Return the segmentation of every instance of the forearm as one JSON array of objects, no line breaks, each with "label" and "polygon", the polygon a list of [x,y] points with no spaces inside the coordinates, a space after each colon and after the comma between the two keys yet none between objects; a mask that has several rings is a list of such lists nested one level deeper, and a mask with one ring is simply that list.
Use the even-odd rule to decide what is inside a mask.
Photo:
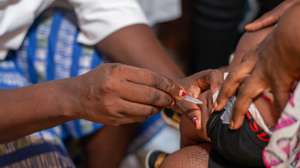
[{"label": "forearm", "polygon": [[132,25],[124,28],[114,33],[102,41],[97,45],[98,49],[99,49],[113,61],[120,62],[131,65],[146,68],[157,72],[174,79],[175,78],[183,77],[184,75],[180,69],[168,55],[165,49],[162,47],[152,31],[148,26],[140,24],[141,25]]},{"label": "forearm", "polygon": [[65,87],[66,83],[66,80],[62,80],[35,85],[28,87],[11,90],[0,90],[0,135],[1,133],[0,143],[6,142],[31,133],[36,131],[54,126],[60,124],[73,118],[71,111],[66,104],[69,99],[68,95],[64,93],[68,87]]}]

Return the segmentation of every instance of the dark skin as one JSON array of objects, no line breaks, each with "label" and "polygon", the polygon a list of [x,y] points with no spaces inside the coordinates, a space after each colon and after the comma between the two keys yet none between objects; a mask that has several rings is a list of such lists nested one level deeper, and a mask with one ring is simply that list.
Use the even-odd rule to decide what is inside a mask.
[{"label": "dark skin", "polygon": [[[78,118],[82,118],[110,125],[118,125],[128,123],[138,122],[157,112],[159,107],[170,106],[174,100],[168,93],[176,87],[171,82],[157,74],[150,71],[119,64],[103,64],[95,70],[77,78],[50,82],[13,90],[2,90],[0,96],[1,103],[3,103],[0,114],[2,119],[0,132],[4,132],[0,142],[5,142],[41,129],[51,127],[69,120]],[[137,95],[142,91],[152,96]],[[119,108],[112,104],[110,102],[119,103]],[[135,92],[137,93],[135,97],[130,96]],[[7,129],[15,131],[7,132]],[[137,87],[129,88],[133,85]],[[118,84],[122,82],[122,86]],[[127,89],[122,89],[127,86]]]},{"label": "dark skin", "polygon": [[[1,90],[0,93],[1,106],[0,113],[2,119],[0,129],[3,134],[0,140],[3,143],[39,130],[51,127],[73,119],[82,118],[110,125],[117,125],[142,121],[151,115],[159,111],[160,108],[167,107],[174,103],[172,94],[176,94],[179,89],[175,83],[169,79],[157,73],[144,69],[136,68],[120,64],[103,64],[96,69],[84,75],[75,78],[39,84],[28,87],[12,90]],[[118,31],[108,37],[97,45],[104,52],[110,55],[116,60],[120,57],[119,62],[126,57],[130,60],[128,64],[136,65],[143,62],[143,58],[149,65],[144,64],[140,67],[150,67],[174,78],[183,76],[181,72],[163,50],[155,38],[149,27],[142,25],[132,25]],[[130,41],[135,44],[140,44],[141,49],[138,47],[131,49],[125,49],[132,46],[124,46],[128,40],[123,38],[132,37],[136,35],[135,41]],[[165,61],[162,63],[152,62],[146,57],[155,57],[155,59]],[[145,47],[149,49],[149,52],[144,52]],[[116,48],[121,50],[113,50]],[[109,103],[114,101],[114,104]],[[12,131],[7,132],[8,129]]]},{"label": "dark skin", "polygon": [[[151,115],[159,112],[161,108],[169,107],[175,104],[175,97],[178,96],[180,80],[184,75],[171,59],[157,40],[155,36],[149,27],[145,25],[131,25],[113,33],[95,46],[108,56],[113,61],[150,69],[154,71],[118,64],[104,64],[86,74],[75,78],[49,82],[13,90],[0,90],[0,101],[1,105],[0,114],[1,121],[0,128],[1,137],[0,142],[4,143],[40,130],[55,126],[68,121],[81,118],[113,126],[144,121]],[[132,126],[124,130],[118,127],[106,127],[90,139],[86,146],[89,158],[88,163],[90,167],[98,167],[104,163],[108,163],[107,167],[113,167],[119,164],[126,151],[128,145],[134,136],[136,126]],[[93,159],[92,156],[102,156],[106,155],[105,151],[92,149],[100,149],[107,145],[116,146],[114,139],[118,140],[121,136],[114,134],[107,134],[103,135],[103,132],[118,132],[118,130],[126,131],[128,136],[123,136],[123,143],[119,143],[120,146],[118,151],[111,151],[107,153],[115,152],[119,154],[113,162],[106,162],[99,159]],[[196,111],[200,108],[192,104],[186,104],[182,107]],[[185,84],[185,88],[189,90],[189,84]],[[205,78],[204,74],[199,78]],[[95,148],[95,144],[100,145]]]},{"label": "dark skin", "polygon": [[[118,63],[101,65],[96,69],[84,75],[74,78],[48,82],[14,90],[4,90],[0,91],[0,102],[3,103],[0,110],[0,118],[4,120],[0,125],[0,131],[3,135],[0,139],[1,143],[7,142],[34,132],[61,124],[67,121],[82,118],[107,125],[87,140],[84,144],[84,148],[86,152],[88,167],[118,167],[126,152],[129,144],[135,136],[135,132],[137,125],[128,125],[120,127],[113,127],[118,125],[132,123],[141,122],[159,111],[164,107],[168,107],[176,103],[172,95],[178,95],[179,88],[175,82],[168,78],[177,79],[183,77],[183,74],[167,54],[156,39],[150,28],[145,25],[132,25],[115,32],[95,46],[102,51],[114,61],[154,70],[156,73],[149,70],[123,65]],[[112,162],[107,162],[108,158]]]},{"label": "dark skin", "polygon": [[284,0],[282,3],[272,10],[266,13],[258,19],[253,22],[246,25],[245,27],[246,31],[257,31],[271,26],[277,23],[282,15],[291,8],[291,7],[300,2],[299,0]]},{"label": "dark skin", "polygon": [[[281,111],[284,106],[284,104],[287,100],[287,95],[293,87],[294,80],[299,80],[300,64],[300,47],[297,45],[300,38],[300,24],[294,20],[300,16],[300,5],[295,5],[281,18],[276,28],[263,43],[260,47],[261,51],[258,55],[260,59],[258,59],[251,76],[245,81],[246,85],[242,86],[242,89],[250,89],[249,93],[257,93],[256,89],[260,89],[264,90],[267,86],[273,91],[274,97],[274,101],[277,102],[277,106]],[[173,167],[171,168],[194,167],[194,165],[199,165],[207,167],[208,159],[203,159],[199,158],[201,155],[195,156],[194,153],[205,153],[205,148],[198,146],[192,146],[186,147],[172,155],[163,163],[163,168]],[[194,141],[201,138],[199,134],[188,129],[189,133],[184,135],[186,136],[190,135],[193,139],[190,141],[185,141],[186,145],[194,145],[200,141]],[[274,116],[275,109],[269,110]],[[278,65],[276,69],[272,68],[274,65]],[[184,117],[182,122],[188,122]],[[245,113],[236,113],[243,116]],[[253,98],[246,96],[247,100]],[[259,110],[263,113],[266,110]],[[248,103],[244,106],[248,108]],[[188,127],[188,124],[183,125]],[[279,90],[277,92],[273,90]],[[283,104],[279,103],[283,101]],[[246,111],[243,108],[242,111]],[[207,158],[207,156],[203,157]]]},{"label": "dark skin", "polygon": [[[144,68],[149,69],[166,76],[174,81],[180,87],[185,89],[187,93],[195,97],[199,97],[201,90],[205,90],[211,88],[217,88],[218,84],[215,78],[210,78],[212,73],[216,73],[212,70],[207,70],[207,71],[198,73],[186,78],[182,71],[178,67],[170,58],[164,49],[155,37],[153,33],[147,26],[143,25],[136,25],[137,29],[125,29],[121,30],[122,34],[117,36],[113,35],[108,39],[103,40],[104,43],[100,43],[97,47],[102,50],[103,48],[105,54],[110,60]],[[194,104],[183,101],[176,99],[176,106],[174,107],[176,111],[185,113],[191,121],[193,117],[197,117],[199,120],[193,123],[196,128],[200,129],[201,125],[201,115],[200,108]],[[179,95],[172,94],[175,98]],[[114,47],[117,43],[119,47]],[[127,39],[131,39],[129,43]],[[140,36],[137,34],[142,34]]]},{"label": "dark skin", "polygon": [[[187,117],[184,114],[181,125],[189,126],[191,128],[189,129],[182,130],[182,145],[185,146],[189,145],[198,144],[204,140],[208,140],[207,139],[205,124],[209,115],[203,115],[210,113],[202,109],[202,113],[200,110],[195,110],[187,111],[194,108],[185,109],[184,107],[179,110],[182,111],[186,111]],[[251,57],[252,53],[256,50],[258,45],[272,32],[273,28],[271,26],[256,32],[250,33],[245,34],[241,40],[239,44],[235,53],[236,57],[227,69],[229,71],[234,71],[234,69],[240,69],[240,67],[245,65],[254,64],[250,62],[256,63],[256,59],[248,59],[253,61],[247,62],[243,61]],[[201,76],[196,74],[194,77],[190,77],[185,81],[194,81],[192,82],[188,82],[186,89],[190,94],[198,98],[203,89],[205,84],[206,83],[200,80],[196,80]],[[256,104],[261,107],[260,111],[263,112],[262,115],[268,125],[271,126],[275,123],[279,115],[270,114],[273,110],[268,107],[264,106],[264,102],[257,101]],[[185,162],[178,163],[173,161],[186,156],[182,152],[178,152],[172,157],[167,159],[166,163],[173,165],[179,165],[186,166],[189,164],[181,164]],[[190,149],[184,149],[184,152],[199,152],[207,155],[207,150],[200,147],[195,146]],[[211,86],[205,88],[209,88],[214,91],[214,90],[219,89],[220,83],[218,82],[212,82]],[[207,159],[198,159],[204,166],[207,165]],[[195,115],[198,119],[198,122],[191,122],[191,120]],[[190,161],[186,162],[195,164],[192,161],[198,160],[195,158]],[[183,105],[187,102],[180,102],[178,108],[182,103]],[[194,85],[203,87],[196,87],[196,89],[192,87]],[[199,130],[193,130],[193,126],[198,129]],[[218,73],[211,75],[216,77]],[[206,82],[212,81],[214,80],[206,80]],[[183,87],[185,82],[182,80]],[[170,166],[167,164],[163,165],[166,166]],[[191,107],[190,105],[186,107]],[[186,130],[191,130],[187,132]],[[232,88],[232,85],[229,86]],[[167,160],[171,160],[170,162]]]},{"label": "dark skin", "polygon": [[149,69],[175,80],[182,78],[185,76],[181,69],[175,64],[166,51],[159,42],[153,32],[148,26],[144,25],[133,25],[119,31],[118,30],[118,34],[114,33],[108,38],[104,39],[101,43],[97,44],[97,48],[103,52],[108,58],[114,62],[126,63],[126,64],[143,68]]},{"label": "dark skin", "polygon": [[[90,167],[92,168],[97,167],[101,167],[118,168],[122,160],[126,154],[128,146],[132,141],[136,135],[136,124],[128,124],[130,125],[125,125],[117,127],[111,126],[106,126],[98,131],[98,132],[91,137],[87,139],[86,143],[83,143],[85,152],[85,157],[87,161],[85,167]],[[122,139],[122,141],[119,140]]]},{"label": "dark skin", "polygon": [[[224,72],[229,72],[233,71],[240,72],[241,67],[243,66],[242,62],[249,57],[249,53],[254,50],[255,50],[258,45],[265,39],[265,37],[271,33],[273,28],[271,26],[270,28],[266,28],[256,32],[249,32],[244,34],[240,40],[237,46],[234,54],[235,56],[229,66],[221,68],[217,70],[208,70],[200,72],[186,78],[181,81],[182,84],[187,83],[188,87],[186,87],[189,94],[195,97],[200,97],[201,93],[205,92],[208,88],[212,94],[218,90],[222,89],[223,80],[223,76]],[[195,116],[201,121],[197,124],[193,123],[196,129],[201,130],[202,124],[201,125],[202,117],[203,113],[199,110],[194,110],[188,111],[189,109],[180,108],[180,110],[185,112],[190,120]],[[226,85],[231,89],[234,85]],[[228,102],[223,101],[224,105]],[[216,109],[212,109],[213,112]],[[187,102],[182,102],[185,103]]]},{"label": "dark skin", "polygon": [[[295,18],[300,16],[300,12],[295,9],[299,9],[299,3],[292,7],[283,15],[274,31],[263,41],[255,51],[251,53],[252,57],[248,57],[251,59],[246,59],[241,65],[239,71],[242,73],[233,73],[229,79],[225,81],[216,105],[216,109],[222,109],[224,104],[221,102],[226,102],[230,96],[234,94],[239,86],[237,100],[234,109],[233,118],[230,127],[233,129],[238,129],[242,125],[244,118],[244,112],[248,107],[250,102],[266,90],[270,90],[274,95],[274,105],[276,109],[272,115],[278,119],[288,99],[290,93],[294,86],[295,81],[299,80],[299,48],[297,44],[299,39],[298,32],[300,25],[299,23],[294,21],[292,15]],[[242,80],[245,76],[249,76],[246,80]],[[282,65],[275,68],[274,65]],[[229,84],[232,89],[228,89]],[[233,86],[238,86],[238,87],[232,87]]]},{"label": "dark skin", "polygon": [[[109,38],[107,38],[97,45],[97,48],[104,52],[108,59],[114,62],[119,62],[149,69],[175,80],[179,79],[184,76],[180,69],[177,67],[157,40],[153,32],[145,25],[135,25],[130,28],[121,29],[119,34],[114,34]],[[88,140],[85,146],[87,162],[87,167],[115,167],[117,168],[125,155],[127,151],[128,146],[132,141],[136,135],[137,124],[131,124],[118,127],[106,126]],[[149,94],[145,94],[145,92],[141,91],[139,96],[146,96],[150,99]],[[131,95],[137,95],[133,91]],[[157,107],[157,112],[161,107]],[[127,88],[123,87],[125,91]],[[122,141],[119,141],[121,137]],[[106,161],[110,159],[110,162]],[[114,46],[118,45],[118,47]]]},{"label": "dark skin", "polygon": [[[128,28],[120,30],[118,35],[114,34],[109,38],[104,39],[103,42],[98,44],[97,46],[110,60],[149,69],[166,76],[176,83],[176,84],[190,93],[194,93],[194,97],[198,97],[201,89],[209,88],[211,82],[214,86],[214,79],[209,78],[212,71],[208,71],[196,74],[186,79],[181,71],[170,58],[163,47],[160,44],[155,37],[154,33],[146,25],[135,25]],[[117,167],[126,153],[127,147],[135,136],[135,129],[137,125],[129,125],[131,126],[113,127],[105,127],[98,133],[90,139],[86,145],[88,164],[89,167]],[[180,112],[184,112],[191,121],[194,116],[199,118],[198,122],[194,122],[194,126],[200,130],[201,121],[200,108],[193,104],[182,101],[177,99],[178,95],[177,89],[175,87],[169,94],[173,95],[176,100],[176,106],[174,108]],[[149,94],[141,90],[139,94],[132,92],[131,95],[138,96],[140,93],[140,97],[145,96],[150,99]],[[107,153],[111,153],[114,157],[112,159],[111,155],[107,155]],[[157,111],[163,107],[161,106],[157,107]],[[196,94],[191,90],[197,90]],[[123,141],[119,141],[121,137]],[[111,162],[107,162],[107,160],[111,160]],[[123,87],[125,91],[127,88]],[[99,149],[106,149],[104,150],[97,150]]]}]

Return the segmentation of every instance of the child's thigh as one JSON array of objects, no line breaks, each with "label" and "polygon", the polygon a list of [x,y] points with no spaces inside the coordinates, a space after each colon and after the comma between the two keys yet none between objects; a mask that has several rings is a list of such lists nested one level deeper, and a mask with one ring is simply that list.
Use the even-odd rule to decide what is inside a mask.
[{"label": "child's thigh", "polygon": [[177,152],[167,157],[165,161],[163,163],[162,168],[196,168],[194,167],[201,168],[208,168],[209,152],[209,146],[206,144],[201,146],[199,145],[195,146],[191,146],[183,148]]}]

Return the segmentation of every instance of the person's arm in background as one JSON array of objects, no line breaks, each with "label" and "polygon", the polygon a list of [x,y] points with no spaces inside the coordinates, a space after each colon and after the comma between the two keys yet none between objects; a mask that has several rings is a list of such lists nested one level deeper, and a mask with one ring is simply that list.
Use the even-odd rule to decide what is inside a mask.
[{"label": "person's arm in background", "polygon": [[87,45],[96,45],[99,50],[112,61],[124,63],[153,70],[174,79],[184,77],[183,73],[168,55],[165,49],[161,46],[152,30],[149,26],[146,18],[141,8],[136,0],[103,0],[99,1],[89,0],[68,0],[74,7],[78,20],[79,27],[81,32],[78,37],[78,41]]},{"label": "person's arm in background", "polygon": [[[173,61],[158,41],[151,29],[147,24],[144,14],[136,0],[104,0],[96,2],[92,0],[69,0],[72,4],[77,4],[77,9],[75,5],[75,10],[77,14],[78,21],[81,32],[78,39],[82,43],[90,45],[96,45],[99,50],[111,60],[115,62],[119,62],[140,67],[146,68],[166,76],[181,85],[181,80],[184,76],[184,74]],[[193,114],[197,114],[199,122],[201,113],[200,109],[197,105],[186,103],[183,104],[184,109],[179,111],[194,111]],[[182,87],[188,90],[190,85],[188,84]],[[176,101],[176,104],[182,104],[181,101]],[[190,115],[191,120],[194,116]]]},{"label": "person's arm in background", "polygon": [[145,24],[136,24],[124,28],[114,33],[110,37],[105,39],[96,46],[106,55],[115,62],[119,62],[135,66],[146,68],[162,74],[174,80],[182,78],[185,76],[183,72],[175,63],[157,39],[151,28]]},{"label": "person's arm in background", "polygon": [[[144,14],[136,0],[103,0],[99,1],[89,0],[68,0],[75,8],[81,33],[79,34],[78,41],[87,45],[96,45],[98,49],[115,62],[119,62],[140,67],[146,68],[164,75],[171,79],[186,89],[188,93],[198,96],[199,91],[203,89],[201,85],[203,81],[199,82],[196,80],[184,80],[192,82],[188,83],[182,83],[183,73],[168,55],[166,51],[159,43],[151,29],[147,24]],[[201,118],[201,113],[200,108],[196,105],[182,101],[175,101],[181,112],[187,112],[189,118],[193,120],[199,129]],[[208,72],[196,74],[198,80],[209,80]],[[210,85],[205,85],[206,88]]]}]

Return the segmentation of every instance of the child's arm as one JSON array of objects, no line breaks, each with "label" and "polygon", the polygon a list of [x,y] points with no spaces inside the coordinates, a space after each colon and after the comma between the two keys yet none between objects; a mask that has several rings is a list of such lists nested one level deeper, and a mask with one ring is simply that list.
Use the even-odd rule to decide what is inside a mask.
[{"label": "child's arm", "polygon": [[201,142],[208,142],[210,141],[207,134],[207,122],[211,113],[212,105],[212,94],[210,90],[207,91],[203,93],[202,93],[200,97],[199,98],[203,103],[201,106],[201,129],[197,129],[194,127],[192,122],[185,116],[187,115],[182,115],[180,124],[181,140],[181,145],[182,147],[186,146],[199,144]]}]

